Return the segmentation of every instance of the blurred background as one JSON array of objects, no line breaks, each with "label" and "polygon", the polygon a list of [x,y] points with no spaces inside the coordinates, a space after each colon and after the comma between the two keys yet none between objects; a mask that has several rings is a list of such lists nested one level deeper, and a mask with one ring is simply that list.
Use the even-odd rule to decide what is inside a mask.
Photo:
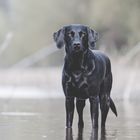
[{"label": "blurred background", "polygon": [[[71,0],[70,2],[65,0],[43,0],[40,2],[36,0],[0,0],[0,96],[5,97],[10,95],[23,96],[33,94],[34,97],[40,91],[39,95],[50,97],[60,96],[63,97],[61,85],[61,72],[63,64],[63,59],[65,54],[64,49],[58,51],[55,45],[52,36],[53,33],[66,24],[78,23],[87,25],[96,30],[100,35],[100,39],[97,44],[97,48],[108,54],[111,57],[114,78],[113,89],[113,96],[120,99],[131,98],[129,97],[135,98],[139,97],[140,85],[139,87],[140,79],[139,69],[140,63],[139,59],[140,57],[140,20],[139,16],[140,10],[140,0],[131,1],[133,0],[103,0]],[[31,90],[29,94],[26,90]]]}]

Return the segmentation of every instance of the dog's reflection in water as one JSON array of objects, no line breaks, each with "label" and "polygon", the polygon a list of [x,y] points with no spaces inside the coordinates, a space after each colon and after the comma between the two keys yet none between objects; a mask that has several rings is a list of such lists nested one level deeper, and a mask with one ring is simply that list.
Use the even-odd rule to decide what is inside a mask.
[{"label": "dog's reflection in water", "polygon": [[[72,128],[66,128],[66,140],[76,140],[74,139],[73,138]],[[92,129],[91,135],[89,140],[98,140],[98,129]],[[83,130],[84,129],[80,128],[78,130],[78,135],[76,139],[77,140],[84,140],[83,137]],[[101,135],[100,140],[106,140],[106,131],[103,127],[101,130]]]},{"label": "dog's reflection in water", "polygon": [[66,140],[73,140],[73,137],[72,128],[66,128]]}]

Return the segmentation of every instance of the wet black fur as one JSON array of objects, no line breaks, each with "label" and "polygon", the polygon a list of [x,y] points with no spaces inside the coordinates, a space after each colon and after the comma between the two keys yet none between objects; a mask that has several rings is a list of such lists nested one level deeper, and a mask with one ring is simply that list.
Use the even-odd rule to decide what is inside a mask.
[{"label": "wet black fur", "polygon": [[65,96],[66,116],[66,127],[68,128],[72,127],[75,104],[74,100],[76,99],[76,106],[79,117],[78,127],[83,128],[84,124],[83,119],[83,111],[85,104],[85,100],[89,98],[90,104],[90,108],[92,124],[93,127],[96,128],[98,127],[98,116],[99,104],[100,102],[101,116],[101,126],[104,127],[109,109],[110,107],[117,117],[117,111],[112,99],[111,100],[110,94],[112,86],[112,79],[111,64],[109,58],[105,55],[99,51],[95,51],[94,49],[96,41],[98,40],[98,33],[88,27],[83,25],[74,24],[72,25],[65,26],[54,34],[54,39],[56,43],[58,48],[65,46],[66,53],[63,71],[62,79],[62,83]]}]

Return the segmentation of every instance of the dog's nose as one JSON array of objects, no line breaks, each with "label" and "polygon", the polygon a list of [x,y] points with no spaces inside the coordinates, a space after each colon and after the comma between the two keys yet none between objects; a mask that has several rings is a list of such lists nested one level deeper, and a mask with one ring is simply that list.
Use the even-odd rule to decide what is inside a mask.
[{"label": "dog's nose", "polygon": [[80,43],[74,43],[74,50],[77,50],[75,51],[80,50]]}]

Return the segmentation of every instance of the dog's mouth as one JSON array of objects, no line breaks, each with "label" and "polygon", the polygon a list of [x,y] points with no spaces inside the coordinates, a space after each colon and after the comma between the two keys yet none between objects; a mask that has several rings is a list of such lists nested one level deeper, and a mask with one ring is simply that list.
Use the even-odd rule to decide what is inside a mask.
[{"label": "dog's mouth", "polygon": [[[74,59],[77,59],[81,57],[83,55],[83,51],[82,50],[80,51],[73,51],[71,54],[72,57],[74,57]],[[77,58],[75,58],[75,57],[76,57]]]},{"label": "dog's mouth", "polygon": [[83,53],[83,52],[82,48],[81,50],[73,50],[72,53],[73,54],[77,55]]},{"label": "dog's mouth", "polygon": [[71,52],[75,53],[79,53],[82,52],[82,49],[78,50],[74,50]]},{"label": "dog's mouth", "polygon": [[77,47],[73,47],[72,53],[81,53],[83,50],[81,46]]},{"label": "dog's mouth", "polygon": [[74,43],[72,47],[72,49],[73,53],[77,53],[82,51],[82,45],[81,47],[80,43]]}]

